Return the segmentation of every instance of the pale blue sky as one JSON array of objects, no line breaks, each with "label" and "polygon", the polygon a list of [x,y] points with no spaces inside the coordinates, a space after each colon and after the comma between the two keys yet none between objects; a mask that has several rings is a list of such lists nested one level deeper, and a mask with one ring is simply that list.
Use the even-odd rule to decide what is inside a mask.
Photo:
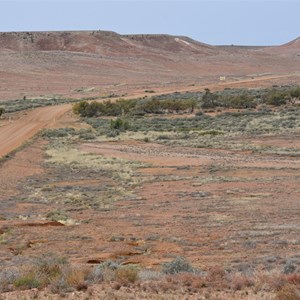
[{"label": "pale blue sky", "polygon": [[42,0],[36,1],[18,0],[4,1],[0,0],[0,31],[29,31],[84,30],[111,30],[122,34],[145,33],[163,33],[188,36],[202,42],[213,44],[273,45],[285,43],[300,36],[300,0],[289,1],[269,0],[262,1],[256,0],[241,0],[229,1],[225,0],[195,1],[164,1],[152,0],[128,1],[124,0],[114,1],[77,1],[67,0],[63,1],[53,0]]}]

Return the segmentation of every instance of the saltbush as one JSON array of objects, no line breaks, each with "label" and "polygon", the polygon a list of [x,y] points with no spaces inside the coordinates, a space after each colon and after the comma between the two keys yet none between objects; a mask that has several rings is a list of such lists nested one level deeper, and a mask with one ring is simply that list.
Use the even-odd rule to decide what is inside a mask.
[{"label": "saltbush", "polygon": [[162,271],[165,274],[174,274],[182,272],[194,272],[194,269],[186,259],[182,257],[176,257],[173,261],[163,264]]}]

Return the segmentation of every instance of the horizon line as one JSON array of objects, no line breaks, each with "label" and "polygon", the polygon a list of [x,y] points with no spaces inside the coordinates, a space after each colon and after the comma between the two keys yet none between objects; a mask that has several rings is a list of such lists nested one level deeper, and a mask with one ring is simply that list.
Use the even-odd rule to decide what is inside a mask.
[{"label": "horizon line", "polygon": [[152,36],[157,36],[161,35],[177,37],[184,37],[188,38],[200,43],[212,46],[227,47],[233,46],[242,47],[271,47],[282,46],[297,40],[300,39],[300,35],[291,40],[288,41],[282,44],[265,45],[245,44],[227,43],[229,44],[210,44],[196,39],[186,35],[163,33],[119,33],[115,31],[111,30],[97,29],[74,29],[66,30],[56,29],[54,30],[20,30],[4,31],[0,31],[0,34],[9,33],[50,33],[71,32],[69,33],[76,32],[107,32],[114,33],[121,36],[145,35]]}]

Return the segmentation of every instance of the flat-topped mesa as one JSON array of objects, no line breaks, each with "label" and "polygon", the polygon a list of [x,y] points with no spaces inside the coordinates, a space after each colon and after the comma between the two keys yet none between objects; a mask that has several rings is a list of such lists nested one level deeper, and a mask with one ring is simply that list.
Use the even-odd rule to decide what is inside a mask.
[{"label": "flat-topped mesa", "polygon": [[89,52],[93,53],[97,52],[97,46],[110,44],[112,46],[118,42],[122,42],[119,35],[117,33],[105,31],[66,31],[58,32],[18,32],[0,33],[0,49],[6,49],[14,51],[60,51]]},{"label": "flat-topped mesa", "polygon": [[[165,34],[131,34],[121,35],[115,32],[98,30],[96,31],[61,31],[15,32],[0,32],[0,50],[25,51],[67,51],[95,53],[101,52],[102,47],[109,48],[117,52],[128,49],[141,48],[157,49],[161,51],[177,53],[184,51],[202,54],[217,54],[226,47],[228,51],[228,46],[223,47],[210,45],[196,41],[186,36],[176,36]],[[300,36],[299,38],[277,47],[287,47],[300,48]],[[249,46],[246,48],[253,48]]]},{"label": "flat-topped mesa", "polygon": [[[78,52],[111,56],[146,57],[150,55],[164,54],[168,56],[171,55],[189,56],[189,54],[195,55],[200,57],[230,53],[243,52],[249,50],[259,49],[261,47],[253,47],[249,46],[245,47],[235,46],[236,47],[220,46],[214,46],[199,42],[184,36],[176,36],[165,34],[131,34],[121,35],[115,32],[98,30],[99,31],[60,31],[38,32],[10,32],[0,33],[0,50],[20,52],[29,51],[55,51]],[[294,52],[300,48],[300,37],[290,42],[280,46],[274,46],[272,51],[279,52],[284,49]]]},{"label": "flat-topped mesa", "polygon": [[16,32],[0,33],[0,50],[23,51],[65,51],[76,52],[95,53],[102,54],[108,50],[115,54],[128,52],[133,54],[136,52],[145,51],[155,52],[160,51],[174,53],[187,52],[191,52],[199,54],[217,54],[220,50],[213,46],[198,42],[190,38],[182,36],[176,36],[161,34],[125,35],[121,35],[117,33],[109,31],[98,31],[79,31],[35,32]]},{"label": "flat-topped mesa", "polygon": [[188,51],[189,50],[194,52],[205,53],[209,54],[210,53],[216,53],[219,51],[216,47],[203,43],[194,40],[188,37],[184,36],[175,36],[164,34],[136,34],[134,35],[123,35],[122,37],[127,39],[134,43],[145,46],[162,50],[172,52]]}]

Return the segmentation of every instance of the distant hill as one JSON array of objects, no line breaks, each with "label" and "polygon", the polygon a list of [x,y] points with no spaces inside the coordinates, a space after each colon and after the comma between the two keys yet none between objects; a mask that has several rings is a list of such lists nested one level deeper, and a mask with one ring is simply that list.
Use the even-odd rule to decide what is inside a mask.
[{"label": "distant hill", "polygon": [[300,37],[297,38],[291,41],[286,44],[282,45],[284,46],[291,47],[297,47],[299,51],[300,49]]},{"label": "distant hill", "polygon": [[187,37],[164,35],[120,35],[116,33],[107,31],[89,31],[77,32],[22,32],[0,33],[0,49],[4,49],[16,51],[65,51],[104,54],[115,54],[119,53],[123,55],[126,53],[129,54],[133,51],[138,53],[164,51],[173,53],[190,52],[197,54],[214,54],[219,51],[215,47],[205,44],[197,42]]},{"label": "distant hill", "polygon": [[271,47],[213,46],[199,42],[187,37],[158,34],[121,35],[111,31],[67,31],[65,32],[18,32],[0,33],[0,76],[5,79],[0,82],[0,100],[23,94],[36,95],[51,93],[59,93],[68,95],[82,87],[92,88],[96,91],[109,90],[115,90],[117,86],[149,86],[198,82],[209,82],[218,80],[219,76],[233,76],[238,77],[266,73],[277,74],[300,71],[300,38],[281,46]]}]

